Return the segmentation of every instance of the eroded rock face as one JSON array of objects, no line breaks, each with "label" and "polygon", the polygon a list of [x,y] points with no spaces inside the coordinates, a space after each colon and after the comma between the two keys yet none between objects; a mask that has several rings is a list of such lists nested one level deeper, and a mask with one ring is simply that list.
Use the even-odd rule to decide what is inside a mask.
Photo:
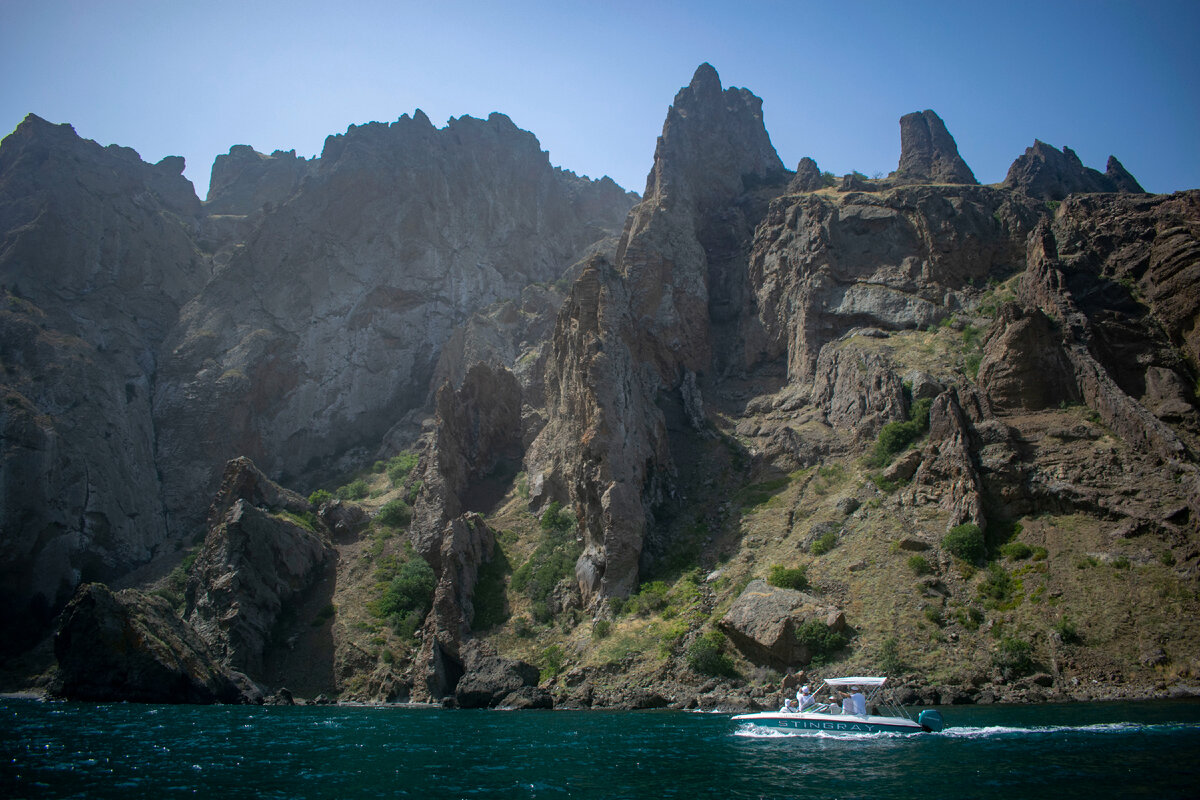
[{"label": "eroded rock face", "polygon": [[984,512],[984,492],[977,461],[971,421],[960,400],[958,391],[952,388],[935,398],[930,410],[930,428],[926,445],[913,478],[912,487],[906,492],[914,505],[935,504],[948,513],[947,529],[968,522],[986,529],[987,521]]},{"label": "eroded rock face", "polygon": [[811,157],[803,157],[798,164],[794,176],[788,184],[788,192],[792,193],[813,192],[825,187],[824,177],[816,162]]},{"label": "eroded rock face", "polygon": [[894,177],[904,181],[977,185],[977,180],[958,152],[956,143],[939,116],[931,110],[905,114],[900,120],[901,136],[901,154],[898,167]]},{"label": "eroded rock face", "polygon": [[[559,317],[554,336],[554,353],[546,375],[549,422],[531,448],[527,463],[546,496],[572,500],[585,544],[576,572],[585,602],[628,594],[636,584],[648,508],[660,497],[671,470],[659,391],[677,392],[687,375],[742,360],[741,310],[747,301],[745,252],[739,243],[748,239],[767,198],[783,191],[787,176],[762,124],[761,100],[744,89],[722,89],[716,70],[704,63],[668,110],[643,202],[630,213],[613,267],[595,258],[576,281]],[[698,392],[691,392],[691,407],[697,407]]]},{"label": "eroded rock face", "polygon": [[1049,318],[1039,310],[1028,311],[1015,304],[1007,304],[1002,309],[985,342],[978,378],[992,405],[998,412],[1042,409],[1079,400],[1069,361],[1061,346],[1061,336]]},{"label": "eroded rock face", "polygon": [[309,527],[297,515],[310,510],[306,500],[273,484],[247,459],[235,459],[227,465],[220,492],[210,512],[211,528],[191,571],[186,590],[187,606],[186,619],[216,654],[235,667],[255,676],[263,674],[264,654],[282,614],[303,597],[323,575],[335,553],[325,534]]},{"label": "eroded rock face", "polygon": [[1019,271],[1025,260],[1025,240],[1044,210],[1024,196],[985,187],[909,186],[874,194],[816,195],[787,195],[775,201],[755,233],[748,264],[756,311],[766,336],[755,359],[787,358],[789,378],[798,381],[811,380],[821,348],[852,328],[871,326],[888,332],[933,325],[964,305],[963,289],[971,283]]},{"label": "eroded rock face", "polygon": [[0,457],[0,650],[25,641],[20,629],[31,620],[41,625],[70,598],[79,581],[109,580],[148,559],[168,530],[156,467],[151,407],[158,346],[176,320],[178,310],[208,278],[208,266],[191,241],[200,206],[176,156],[148,165],[131,149],[80,139],[69,125],[54,125],[31,114],[0,145],[0,298],[0,356],[6,368],[0,386],[6,399],[0,418],[5,444]]},{"label": "eroded rock face", "polygon": [[[535,138],[498,113],[485,120],[463,117],[438,130],[420,112],[391,124],[354,125],[343,135],[330,137],[294,193],[261,213],[243,245],[185,309],[168,342],[155,400],[166,503],[170,513],[182,519],[196,519],[195,489],[215,489],[211,465],[244,453],[275,477],[319,474],[352,447],[376,446],[396,420],[427,401],[438,354],[454,329],[476,311],[504,300],[516,300],[528,284],[554,281],[596,241],[614,235],[634,199],[610,181],[589,181],[553,168]],[[250,175],[242,175],[216,198],[259,190]]]},{"label": "eroded rock face", "polygon": [[1038,139],[1011,165],[1003,185],[1037,198],[1058,201],[1073,193],[1122,192],[1142,193],[1145,192],[1114,156],[1109,157],[1106,174],[1084,166],[1073,150],[1066,146],[1060,151]]},{"label": "eroded rock face", "polygon": [[206,643],[174,613],[165,599],[129,589],[113,593],[104,584],[83,584],[65,609],[54,643],[59,669],[55,693],[66,699],[96,702],[213,703],[262,702],[261,692],[243,675],[230,671],[209,649]]},{"label": "eroded rock face", "polygon": [[503,367],[496,368],[480,363],[471,367],[458,390],[445,383],[438,392],[434,439],[422,463],[422,489],[415,502],[411,536],[417,551],[438,571],[446,525],[465,511],[482,507],[502,494],[503,488],[499,482],[486,479],[500,464],[519,465],[522,456],[521,389],[514,375]]},{"label": "eroded rock face", "polygon": [[219,155],[213,164],[205,210],[209,215],[247,215],[262,210],[268,203],[277,204],[284,202],[297,191],[303,179],[314,173],[316,165],[302,157],[297,157],[295,151],[276,151],[267,156],[246,145],[234,145],[226,155]]},{"label": "eroded rock face", "polygon": [[775,667],[785,669],[807,665],[815,654],[810,651],[808,645],[796,637],[798,627],[811,620],[819,620],[832,632],[842,631],[847,623],[840,609],[820,602],[815,598],[798,591],[768,585],[764,580],[750,582],[718,625],[742,651],[753,660],[768,663]]}]

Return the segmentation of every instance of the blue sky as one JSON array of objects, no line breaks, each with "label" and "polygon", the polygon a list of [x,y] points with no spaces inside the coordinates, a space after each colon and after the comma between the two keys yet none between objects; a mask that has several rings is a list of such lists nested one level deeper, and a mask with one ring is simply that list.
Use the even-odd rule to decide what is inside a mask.
[{"label": "blue sky", "polygon": [[421,107],[439,127],[452,117],[501,111],[538,137],[554,164],[593,177],[607,174],[630,190],[642,191],[667,106],[702,61],[714,64],[725,86],[744,86],[764,99],[764,122],[788,168],[807,155],[835,174],[856,170],[872,175],[895,169],[899,154],[899,116],[931,107],[943,118],[980,182],[997,182],[1034,138],[1075,149],[1086,165],[1102,169],[1112,153],[1152,192],[1200,188],[1200,0],[947,2],[692,2],[360,1],[328,2],[129,0],[0,0],[0,132],[7,134],[29,111],[56,123],[69,121],[82,137],[133,147],[148,161],[181,154],[202,198],[213,159],[236,143],[319,156],[325,136],[368,121],[390,121]]}]

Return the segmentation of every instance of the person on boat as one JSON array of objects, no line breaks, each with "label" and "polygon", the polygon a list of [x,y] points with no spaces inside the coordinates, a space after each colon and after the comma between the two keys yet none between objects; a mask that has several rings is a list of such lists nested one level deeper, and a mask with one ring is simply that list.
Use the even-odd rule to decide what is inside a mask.
[{"label": "person on boat", "polygon": [[856,712],[852,693],[842,692],[837,693],[841,699],[841,713],[849,715],[854,715]]},{"label": "person on boat", "polygon": [[809,685],[803,685],[797,695],[799,704],[799,711],[803,712],[816,705],[816,697],[811,693]]},{"label": "person on boat", "polygon": [[867,716],[866,699],[860,687],[856,686],[852,688],[848,699],[852,707],[852,711],[848,712],[856,715]]},{"label": "person on boat", "polygon": [[788,699],[780,710],[780,713],[799,713],[800,709],[796,699]]}]

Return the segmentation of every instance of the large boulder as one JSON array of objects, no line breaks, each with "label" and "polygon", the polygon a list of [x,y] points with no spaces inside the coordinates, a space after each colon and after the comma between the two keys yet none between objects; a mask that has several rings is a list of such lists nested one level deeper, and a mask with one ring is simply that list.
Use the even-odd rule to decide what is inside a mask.
[{"label": "large boulder", "polygon": [[114,593],[102,583],[83,584],[64,611],[53,645],[59,666],[55,694],[67,699],[101,702],[194,703],[201,704],[261,701],[261,694],[245,676],[230,670],[212,654],[203,639],[174,613],[165,599],[130,589]]},{"label": "large boulder", "polygon": [[528,696],[531,700],[536,693],[531,691],[538,686],[539,672],[538,667],[519,660],[502,657],[489,645],[480,641],[475,641],[464,647],[463,675],[455,688],[454,695],[459,708],[480,708],[495,707],[511,694],[515,702],[518,697]]},{"label": "large boulder", "polygon": [[752,660],[768,663],[778,668],[789,668],[807,665],[815,655],[808,643],[797,638],[797,632],[801,625],[816,619],[833,633],[845,630],[846,624],[843,612],[836,607],[823,603],[811,596],[795,590],[771,586],[762,580],[755,580],[748,585],[718,624],[736,646]]}]

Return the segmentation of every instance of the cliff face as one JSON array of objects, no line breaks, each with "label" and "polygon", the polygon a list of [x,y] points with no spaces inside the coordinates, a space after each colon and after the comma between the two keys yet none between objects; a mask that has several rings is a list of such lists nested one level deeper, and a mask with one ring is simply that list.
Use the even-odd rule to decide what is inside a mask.
[{"label": "cliff face", "polygon": [[173,325],[179,309],[208,279],[208,264],[193,241],[200,205],[189,182],[182,177],[183,159],[167,158],[155,166],[142,162],[132,150],[80,140],[68,125],[53,125],[31,115],[0,146],[0,278],[4,294],[0,322],[0,358],[5,366],[0,493],[2,640],[11,645],[25,624],[46,625],[49,611],[67,601],[79,581],[113,579],[148,558],[167,532],[156,463],[152,402],[159,346]]},{"label": "cliff face", "polygon": [[245,453],[270,474],[295,480],[313,474],[353,448],[374,447],[405,411],[425,404],[440,348],[472,313],[499,301],[517,298],[530,283],[555,280],[596,241],[618,227],[628,205],[625,193],[610,182],[591,183],[551,167],[535,138],[496,113],[486,121],[463,117],[439,131],[420,113],[388,125],[373,123],[331,138],[300,188],[264,213],[243,246],[187,306],[165,347],[171,356],[165,363],[155,400],[167,511],[185,519],[196,516],[196,486],[212,487],[211,461]]},{"label": "cliff face", "polygon": [[552,167],[534,137],[498,113],[485,121],[464,117],[438,131],[421,112],[389,125],[372,123],[329,138],[321,158],[306,160],[281,152],[266,156],[239,145],[217,160],[208,204],[199,203],[177,157],[146,165],[132,150],[82,140],[70,129],[31,116],[0,146],[0,283],[4,288],[0,350],[6,370],[0,509],[4,624],[41,631],[81,580],[112,580],[152,558],[164,541],[198,533],[226,460],[245,454],[276,476],[308,481],[379,446],[389,428],[432,397],[431,379],[443,345],[473,312],[504,299],[516,300],[532,283],[556,281],[570,265],[616,235],[633,198],[607,179],[595,182]]}]

